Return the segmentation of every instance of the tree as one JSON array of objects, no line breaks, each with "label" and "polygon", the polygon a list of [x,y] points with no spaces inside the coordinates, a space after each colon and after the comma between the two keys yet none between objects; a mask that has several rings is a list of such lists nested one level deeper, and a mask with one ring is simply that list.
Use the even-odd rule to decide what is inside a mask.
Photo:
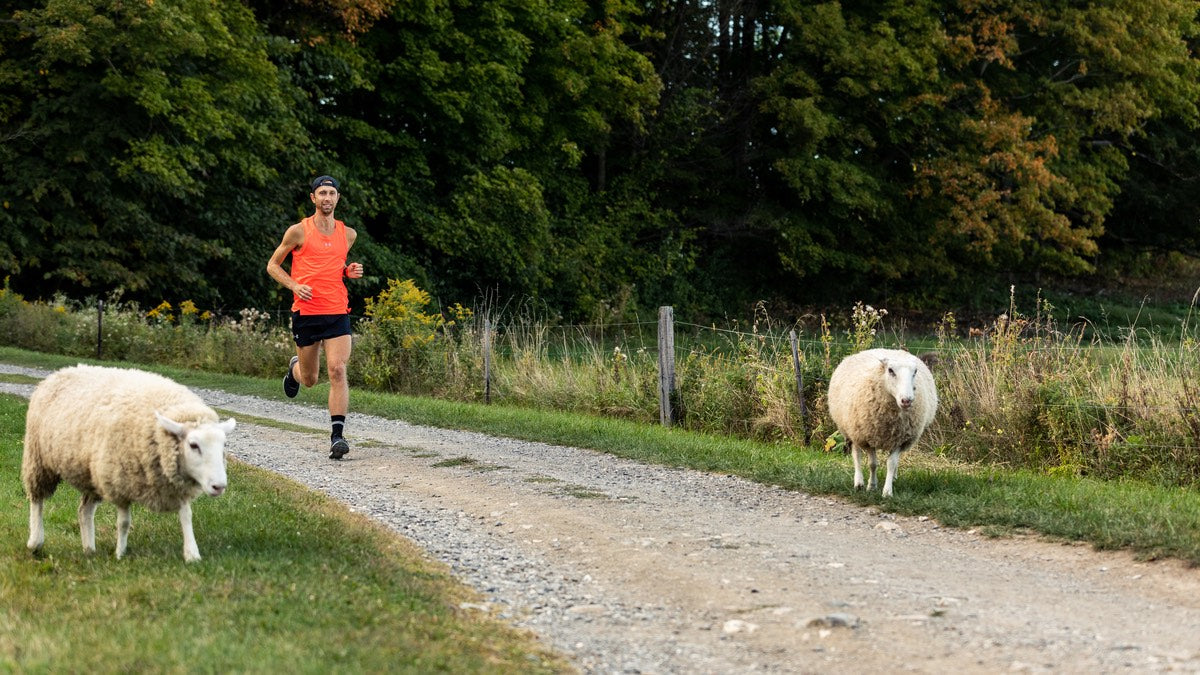
[{"label": "tree", "polygon": [[[995,3],[975,11],[966,3],[948,22],[952,61],[964,76],[951,103],[966,112],[958,128],[966,132],[954,146],[941,145],[948,160],[923,163],[921,187],[955,204],[940,225],[943,235],[966,238],[967,263],[979,260],[1073,274],[1092,271],[1100,236],[1113,209],[1135,145],[1157,121],[1167,118],[1193,126],[1197,123],[1200,65],[1187,45],[1196,33],[1197,4],[1175,0],[1122,1],[1081,6],[1066,2]],[[964,170],[974,178],[969,186],[961,180]]]},{"label": "tree", "polygon": [[771,296],[807,303],[892,291],[953,295],[956,287],[938,280],[980,278],[1007,270],[1077,274],[1091,270],[1133,144],[1159,118],[1186,125],[1195,120],[1196,61],[1187,47],[1196,29],[1196,3],[1171,0],[1084,5],[1062,2],[873,3],[720,1],[709,3],[645,3],[655,37],[647,47],[665,83],[662,110],[650,135],[655,152],[639,168],[699,241],[708,287],[720,305]]},{"label": "tree", "polygon": [[633,129],[654,105],[658,83],[648,63],[619,39],[623,12],[618,2],[594,13],[586,4],[567,0],[481,0],[455,4],[396,4],[366,32],[350,38],[329,32],[313,39],[285,63],[296,85],[309,95],[305,116],[321,156],[344,171],[355,216],[379,249],[389,251],[387,276],[419,278],[445,302],[470,301],[483,292],[553,301],[573,315],[589,315],[592,306],[626,280],[617,270],[606,275],[576,274],[615,252],[599,248],[615,238],[589,235],[607,230],[601,202],[593,201],[593,193],[604,192],[602,158],[611,138],[627,124]]},{"label": "tree", "polygon": [[271,45],[244,5],[187,0],[170,3],[68,0],[52,0],[15,8],[0,26],[3,33],[0,73],[0,180],[5,186],[0,262],[16,289],[38,298],[60,291],[77,297],[123,291],[126,297],[151,302],[167,297],[216,304],[246,302],[267,287],[261,269],[276,223],[286,217],[279,168],[307,144],[302,130],[287,105],[287,93],[270,58]]}]

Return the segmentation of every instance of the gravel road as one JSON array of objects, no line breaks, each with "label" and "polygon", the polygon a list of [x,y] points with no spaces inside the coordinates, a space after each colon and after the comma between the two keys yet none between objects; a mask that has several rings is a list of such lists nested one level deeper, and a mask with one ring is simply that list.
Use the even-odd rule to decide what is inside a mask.
[{"label": "gravel road", "polygon": [[[346,430],[354,448],[343,462],[327,460],[327,417],[323,401],[276,402],[203,389],[200,393],[213,407],[313,428],[312,434],[241,423],[229,442],[230,455],[322,491],[417,543],[487,600],[477,607],[533,631],[587,673],[813,673],[903,670],[918,672],[1200,672],[1200,571],[1171,561],[1142,563],[1128,555],[1022,537],[992,539],[925,519],[898,517],[831,499],[759,485],[731,476],[643,465],[586,450],[432,428],[351,413]],[[28,395],[32,386],[0,383],[0,390]],[[0,365],[0,372],[45,375],[28,369]]]}]

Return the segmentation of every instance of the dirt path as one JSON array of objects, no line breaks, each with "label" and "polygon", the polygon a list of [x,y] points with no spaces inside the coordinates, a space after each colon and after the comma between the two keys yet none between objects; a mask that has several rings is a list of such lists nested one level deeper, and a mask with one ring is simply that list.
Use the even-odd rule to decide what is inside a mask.
[{"label": "dirt path", "polygon": [[[571,586],[558,597],[518,592],[515,599],[486,574],[473,581],[558,648],[574,654],[582,669],[598,672],[842,672],[876,670],[995,672],[1004,671],[1086,672],[1200,670],[1200,571],[1171,562],[1139,563],[1124,554],[1097,553],[1084,546],[1051,543],[1028,537],[994,540],[918,518],[900,518],[829,499],[784,491],[726,476],[642,466],[597,453],[382,422],[358,430],[378,443],[356,448],[349,462],[324,462],[310,439],[257,428],[249,432],[273,453],[299,452],[321,468],[319,479],[306,481],[337,496],[347,483],[402,506],[395,527],[404,533],[413,514],[451,513],[456,527],[484,537],[484,548],[500,550]],[[452,558],[472,555],[470,547],[446,561],[461,571],[469,562]],[[551,620],[536,620],[548,606]]]},{"label": "dirt path", "polygon": [[[825,498],[790,492],[727,476],[639,465],[595,452],[421,427],[357,415],[352,419],[355,448],[344,462],[326,460],[320,431],[311,434],[241,423],[230,446],[235,458],[272,469],[337,498],[420,543],[489,599],[487,609],[536,632],[587,672],[701,673],[914,671],[919,672],[1200,672],[1200,571],[1174,562],[1138,563],[1129,556],[1024,537],[995,540],[919,518],[900,518]],[[227,410],[321,428],[321,409],[208,392],[209,403]]]}]

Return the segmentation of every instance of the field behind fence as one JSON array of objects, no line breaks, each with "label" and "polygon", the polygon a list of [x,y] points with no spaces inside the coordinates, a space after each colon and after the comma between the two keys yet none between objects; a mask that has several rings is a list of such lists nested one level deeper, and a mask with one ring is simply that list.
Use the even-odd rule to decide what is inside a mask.
[{"label": "field behind fence", "polygon": [[[1194,489],[1200,482],[1200,347],[1187,320],[1168,336],[1130,326],[1114,338],[1096,337],[1085,323],[1059,326],[1039,301],[1025,313],[1015,303],[985,325],[961,331],[949,313],[926,335],[889,330],[887,312],[860,303],[841,316],[817,315],[779,326],[764,311],[724,326],[670,321],[670,341],[664,341],[662,317],[600,325],[561,326],[539,318],[527,306],[510,311],[491,308],[429,310],[429,297],[409,282],[399,282],[369,303],[358,323],[350,371],[352,387],[453,400],[585,413],[783,443],[803,444],[807,434],[814,446],[837,452],[841,447],[825,409],[828,375],[844,355],[869,347],[896,347],[932,356],[941,403],[937,418],[918,448],[955,461],[1035,469],[1055,475],[1143,480]],[[146,310],[111,299],[108,303],[30,302],[7,290],[0,291],[0,344],[80,357],[175,366],[271,378],[279,378],[294,347],[277,315],[246,309],[232,317],[209,317],[189,303]],[[670,351],[674,376],[664,392],[664,351]]]}]

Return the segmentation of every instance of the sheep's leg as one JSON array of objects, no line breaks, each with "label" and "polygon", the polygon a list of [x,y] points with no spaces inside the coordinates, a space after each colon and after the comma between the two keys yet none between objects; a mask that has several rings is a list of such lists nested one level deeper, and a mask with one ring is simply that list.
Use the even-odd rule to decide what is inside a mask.
[{"label": "sheep's leg", "polygon": [[39,499],[33,499],[30,504],[30,516],[29,520],[30,528],[30,536],[27,545],[28,549],[33,552],[40,550],[44,542],[43,511],[43,500]]},{"label": "sheep's leg", "polygon": [[185,560],[189,562],[196,561],[201,559],[197,543],[195,539],[192,522],[192,514],[190,502],[185,502],[181,507],[179,511],[179,515],[183,536],[183,553]]},{"label": "sheep's leg", "polygon": [[846,441],[850,448],[851,454],[853,459],[854,471],[853,486],[855,490],[862,489],[864,485],[862,469],[860,463],[859,448],[850,441]]},{"label": "sheep's leg", "polygon": [[898,472],[898,464],[901,451],[897,449],[892,451],[887,460],[887,472],[882,493],[882,497],[891,497],[893,493],[893,481]]},{"label": "sheep's leg", "polygon": [[120,559],[126,554],[128,540],[128,536],[131,530],[131,505],[117,506],[117,533],[116,558]]},{"label": "sheep's leg", "polygon": [[868,449],[869,469],[869,479],[867,487],[868,491],[873,490],[877,487],[877,455],[874,449]]},{"label": "sheep's leg", "polygon": [[84,550],[89,553],[96,552],[94,515],[100,500],[95,496],[84,494],[81,499],[78,511],[78,520],[82,545]]}]

